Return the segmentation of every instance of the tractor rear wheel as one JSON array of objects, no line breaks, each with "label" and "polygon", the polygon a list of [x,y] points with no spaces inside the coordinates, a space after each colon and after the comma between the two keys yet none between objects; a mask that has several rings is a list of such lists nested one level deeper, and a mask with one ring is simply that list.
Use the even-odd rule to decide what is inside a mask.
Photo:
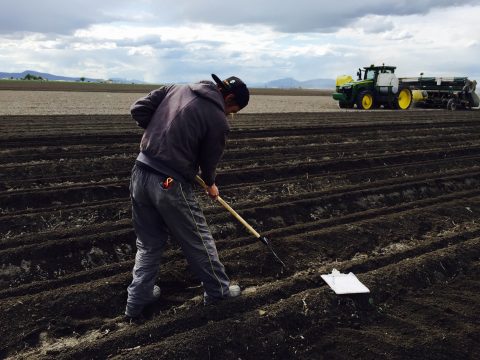
[{"label": "tractor rear wheel", "polygon": [[374,104],[374,97],[372,92],[368,90],[367,90],[360,92],[360,93],[357,99],[357,108],[359,109],[368,110],[373,108]]},{"label": "tractor rear wheel", "polygon": [[411,90],[407,88],[403,88],[399,90],[398,96],[394,104],[396,109],[405,110],[406,110],[411,107],[413,97],[412,94]]},{"label": "tractor rear wheel", "polygon": [[456,100],[455,98],[452,98],[448,100],[447,105],[447,109],[450,110],[455,111],[457,109],[457,105]]}]

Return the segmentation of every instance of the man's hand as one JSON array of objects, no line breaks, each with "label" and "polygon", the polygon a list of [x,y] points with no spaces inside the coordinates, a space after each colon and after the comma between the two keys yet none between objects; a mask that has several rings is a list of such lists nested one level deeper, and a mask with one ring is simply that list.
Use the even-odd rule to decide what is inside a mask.
[{"label": "man's hand", "polygon": [[216,185],[214,184],[211,186],[207,186],[206,189],[207,194],[213,199],[216,199],[219,195],[219,191]]}]

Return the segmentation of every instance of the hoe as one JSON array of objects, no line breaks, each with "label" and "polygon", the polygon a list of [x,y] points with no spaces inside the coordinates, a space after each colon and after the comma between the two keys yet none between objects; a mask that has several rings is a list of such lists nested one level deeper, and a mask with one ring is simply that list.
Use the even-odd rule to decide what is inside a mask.
[{"label": "hoe", "polygon": [[[269,240],[264,236],[262,236],[251,226],[226,202],[219,196],[215,199],[229,212],[256,238],[266,245],[276,260],[285,268],[287,268],[283,261],[279,258],[273,249],[271,244]],[[207,189],[207,186],[203,180],[197,174],[196,179],[197,183],[201,185],[205,189]]]}]

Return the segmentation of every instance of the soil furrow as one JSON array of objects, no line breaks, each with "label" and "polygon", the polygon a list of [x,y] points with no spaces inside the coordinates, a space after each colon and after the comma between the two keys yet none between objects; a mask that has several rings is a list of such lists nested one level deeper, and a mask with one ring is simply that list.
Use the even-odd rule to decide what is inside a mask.
[{"label": "soil furrow", "polygon": [[[308,274],[312,268],[312,264],[318,264],[317,266],[334,263],[338,261],[348,261],[353,255],[352,249],[347,249],[342,252],[341,249],[344,246],[339,242],[337,246],[331,246],[338,242],[335,240],[343,237],[343,244],[348,243],[348,239],[357,237],[357,242],[363,237],[365,241],[371,242],[374,241],[373,236],[379,236],[377,243],[373,248],[378,250],[371,252],[371,256],[354,256],[354,263],[346,268],[349,271],[366,271],[373,268],[386,266],[389,264],[399,261],[399,259],[412,258],[433,250],[460,242],[468,241],[478,236],[479,230],[478,226],[472,231],[468,230],[460,236],[448,236],[448,232],[443,231],[449,228],[436,228],[435,232],[444,232],[444,234],[439,241],[435,235],[425,237],[425,241],[422,241],[420,246],[406,243],[402,246],[388,248],[387,244],[382,245],[378,242],[383,236],[374,228],[391,227],[398,226],[401,222],[405,223],[400,227],[407,231],[402,237],[415,235],[424,236],[419,230],[424,232],[429,229],[413,229],[412,227],[420,213],[426,213],[426,209],[417,209],[414,214],[409,215],[394,213],[390,226],[385,219],[374,218],[372,222],[368,223],[361,222],[352,228],[346,225],[341,228],[334,228],[323,232],[320,236],[325,245],[319,244],[316,238],[312,244],[307,235],[302,239],[297,236],[290,238],[290,242],[296,240],[301,247],[297,249],[290,247],[284,252],[294,251],[297,255],[298,266],[293,259],[289,259],[287,263],[294,265],[295,271],[306,271]],[[69,293],[73,291],[81,297],[95,297],[98,291],[107,294],[113,294],[119,291],[126,282],[129,277],[129,272],[121,275],[112,277],[102,280],[88,283],[87,287],[81,286],[75,291],[76,285],[70,290],[65,289],[66,295],[61,295],[70,297]],[[258,255],[258,245],[253,248],[247,249],[243,249],[242,252],[249,260],[256,259],[253,263],[249,262],[248,264],[263,264],[267,266],[275,267],[273,260],[267,260],[264,253]],[[265,280],[270,277],[265,273],[265,269],[257,265],[256,269],[232,268],[235,273],[257,273],[257,283],[251,285],[253,286],[261,284],[262,276]],[[33,310],[30,305],[26,305],[32,311],[36,311],[40,314],[48,309],[44,309],[45,306],[50,306],[50,303],[44,303],[35,298],[28,302],[22,298],[20,303],[38,303],[38,309]],[[339,257],[329,261],[316,256],[322,248],[322,246],[326,246],[329,250],[324,252],[326,255],[329,251]],[[96,310],[96,305],[85,312],[75,312],[76,316],[89,314],[94,317],[96,311],[105,311],[102,306]],[[66,307],[61,309],[60,304],[69,302],[59,300],[56,310],[67,316],[72,316],[70,308]],[[458,226],[462,225],[462,219],[458,217],[460,213],[456,207],[449,206],[451,215],[457,215]],[[226,261],[227,266],[232,266],[229,264],[235,261],[236,254],[229,255],[227,251],[224,257]],[[55,298],[55,291],[51,294],[47,293],[38,295],[40,299]],[[390,237],[391,241],[403,240],[400,232],[398,234],[392,233]],[[435,218],[433,215],[425,214],[425,222]],[[171,280],[178,283],[175,288],[179,285],[178,281],[182,281],[176,274]],[[431,214],[442,210],[445,206],[436,206],[436,210],[432,210]],[[480,205],[477,204],[474,208],[477,214],[480,212]],[[310,241],[310,245],[315,245],[316,250],[314,252],[312,246],[306,246]],[[466,227],[470,219],[463,219]],[[171,276],[167,270],[166,282]],[[288,244],[287,239],[281,239],[282,243]],[[300,286],[296,280],[295,285],[295,290]],[[463,216],[468,218],[469,212],[465,212]],[[301,257],[298,250],[304,249]],[[448,219],[450,214],[445,214],[444,217]],[[307,286],[310,280],[301,286]],[[116,306],[123,306],[119,301]],[[320,281],[318,273],[316,282]],[[17,312],[21,310],[16,304]],[[281,281],[292,281],[287,278]],[[184,279],[183,282],[187,282],[190,280]],[[163,307],[157,310],[163,311]],[[268,285],[268,280],[264,282]],[[188,297],[183,300],[188,301]],[[32,317],[35,319],[39,315]],[[363,232],[362,236],[362,227],[364,227]],[[353,221],[348,224],[354,224]],[[165,268],[171,267],[171,264]],[[125,289],[120,290],[123,293]],[[13,304],[16,302],[7,302]],[[277,271],[280,269],[276,266]],[[376,221],[377,225],[373,225]],[[86,302],[83,306],[87,306]]]},{"label": "soil furrow", "polygon": [[[248,296],[233,300],[208,312],[196,309],[187,311],[184,318],[172,324],[167,316],[158,318],[139,328],[135,327],[112,333],[93,342],[82,344],[68,352],[59,354],[60,358],[70,358],[80,355],[95,358],[101,358],[117,354],[124,358],[174,358],[183,359],[196,354],[205,353],[205,338],[208,344],[218,344],[210,348],[210,354],[215,353],[214,357],[230,358],[249,354],[254,358],[246,346],[235,339],[233,331],[248,333],[254,328],[257,332],[248,337],[249,346],[259,341],[258,348],[265,348],[263,353],[254,352],[256,357],[279,355],[279,351],[290,351],[289,346],[293,340],[285,334],[292,333],[298,336],[309,330],[323,328],[322,334],[340,324],[347,326],[369,321],[371,314],[375,320],[381,304],[401,296],[405,291],[420,290],[453,279],[463,273],[472,276],[479,272],[473,272],[480,253],[480,240],[476,238],[467,243],[436,251],[434,255],[426,254],[418,258],[404,260],[395,264],[361,274],[362,281],[373,291],[373,295],[337,297],[326,286],[322,286],[320,279],[312,280],[307,290],[299,291],[285,298],[288,284],[273,284],[267,289],[257,289],[252,297]],[[385,281],[392,284],[398,283],[403,285],[385,288]],[[122,349],[133,349],[125,353]],[[422,269],[420,274],[418,268]]]},{"label": "soil furrow", "polygon": [[[315,113],[241,114],[230,120],[231,128],[227,150],[218,170],[217,182],[224,198],[260,233],[268,237],[287,267],[283,268],[262,243],[254,239],[233,217],[198,191],[198,196],[215,239],[221,260],[233,282],[242,285],[243,296],[211,306],[202,306],[203,291],[174,240],[166,247],[156,282],[162,289],[162,299],[146,309],[144,321],[132,325],[122,317],[135,254],[135,235],[130,222],[129,178],[142,134],[129,115],[96,115],[0,116],[0,324],[0,356],[21,359],[40,358],[197,359],[320,358],[463,359],[479,357],[480,291],[480,123],[476,111],[347,111]],[[336,295],[320,277],[334,269],[355,273],[371,292],[365,295]]]}]

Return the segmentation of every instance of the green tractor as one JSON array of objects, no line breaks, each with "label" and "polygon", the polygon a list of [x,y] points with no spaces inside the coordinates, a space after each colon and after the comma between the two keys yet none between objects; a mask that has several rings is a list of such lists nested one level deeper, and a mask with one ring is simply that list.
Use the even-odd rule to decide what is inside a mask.
[{"label": "green tractor", "polygon": [[376,66],[372,65],[369,67],[365,67],[357,72],[358,79],[355,82],[352,77],[344,75],[337,77],[336,84],[336,92],[333,93],[333,98],[338,101],[340,108],[353,108],[355,105],[359,109],[367,110],[381,107],[394,109],[405,110],[409,109],[412,103],[412,92],[407,86],[403,87],[399,80],[394,73],[396,67],[392,66]]}]

